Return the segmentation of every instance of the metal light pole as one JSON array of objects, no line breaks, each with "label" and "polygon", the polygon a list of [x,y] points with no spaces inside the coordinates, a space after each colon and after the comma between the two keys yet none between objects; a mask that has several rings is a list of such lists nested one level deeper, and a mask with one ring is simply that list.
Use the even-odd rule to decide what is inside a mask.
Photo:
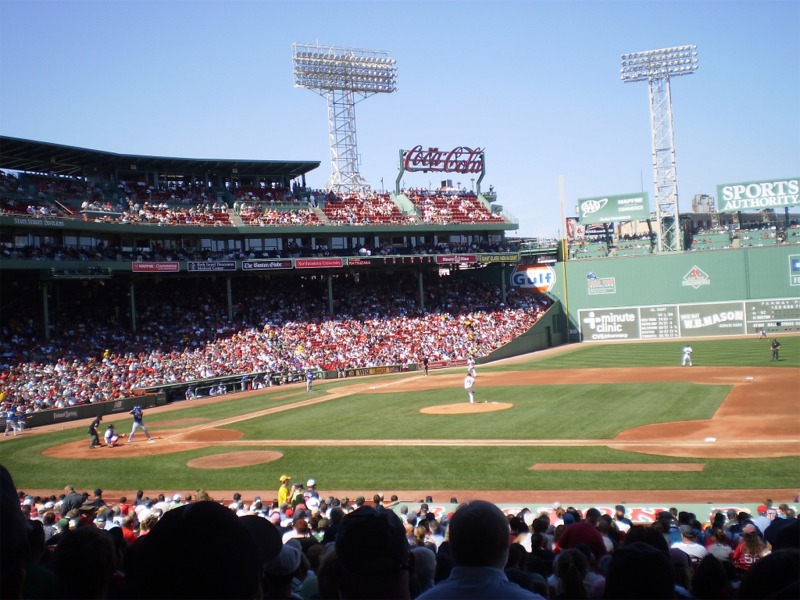
[{"label": "metal light pole", "polygon": [[396,91],[396,62],[387,52],[293,43],[294,86],[315,91],[326,98],[328,103],[329,138],[331,162],[331,174],[326,184],[326,188],[343,196],[370,192],[370,186],[360,175],[359,170],[354,106],[357,102],[377,93],[391,93]]},{"label": "metal light pole", "polygon": [[691,74],[697,69],[697,54],[695,45],[682,46],[627,54],[622,55],[621,78],[623,82],[649,81],[649,89],[654,180],[658,227],[657,252],[671,252],[680,250],[678,197],[670,84],[670,77]]}]

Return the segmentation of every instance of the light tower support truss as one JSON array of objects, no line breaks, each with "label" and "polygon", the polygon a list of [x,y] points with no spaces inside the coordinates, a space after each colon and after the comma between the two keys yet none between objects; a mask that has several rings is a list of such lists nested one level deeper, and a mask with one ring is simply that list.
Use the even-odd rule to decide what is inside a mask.
[{"label": "light tower support truss", "polygon": [[657,252],[671,252],[681,250],[681,237],[679,233],[679,216],[678,193],[670,81],[671,77],[692,74],[697,69],[697,54],[695,44],[627,54],[622,55],[621,78],[623,82],[649,81],[649,91],[655,195],[658,225],[657,230]]},{"label": "light tower support truss", "polygon": [[391,93],[396,91],[396,62],[387,52],[294,43],[292,47],[295,86],[312,90],[326,98],[328,105],[328,115],[331,173],[325,188],[342,196],[360,195],[370,192],[370,185],[360,174],[356,131],[355,104],[376,93]]}]

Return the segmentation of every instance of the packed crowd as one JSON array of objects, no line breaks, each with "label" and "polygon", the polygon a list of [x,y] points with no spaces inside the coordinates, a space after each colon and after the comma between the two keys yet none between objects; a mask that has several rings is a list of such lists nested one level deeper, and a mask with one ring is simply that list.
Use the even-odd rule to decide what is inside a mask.
[{"label": "packed crowd", "polygon": [[239,206],[246,205],[256,205],[260,211],[264,204],[274,206],[277,204],[295,204],[300,202],[298,196],[289,189],[276,187],[268,187],[243,185],[236,187],[233,191],[233,195],[235,199],[234,205],[234,209],[238,210]]},{"label": "packed crowd", "polygon": [[396,204],[390,199],[388,194],[377,194],[362,198],[349,197],[326,202],[323,210],[330,223],[336,225],[345,225],[383,223],[404,224],[417,222],[416,216],[407,216],[403,215]]},{"label": "packed crowd", "polygon": [[276,209],[269,207],[263,207],[244,202],[239,206],[239,215],[244,225],[265,227],[278,225],[283,226],[314,226],[323,225],[314,211],[308,208],[280,209]]},{"label": "packed crowd", "polygon": [[334,286],[334,316],[325,313],[327,285],[319,280],[296,286],[263,287],[261,280],[238,280],[235,285],[236,315],[232,321],[227,318],[225,285],[210,286],[200,279],[161,286],[142,286],[137,293],[137,333],[125,329],[125,293],[111,284],[88,291],[76,283],[74,302],[54,316],[54,334],[49,342],[42,340],[36,324],[35,307],[24,305],[4,313],[0,341],[0,396],[7,406],[22,406],[26,412],[112,400],[129,395],[137,388],[256,372],[284,373],[312,368],[332,371],[350,368],[417,363],[425,356],[432,362],[482,357],[529,329],[551,304],[547,297],[511,289],[504,304],[497,286],[448,276],[425,282],[425,310],[419,307],[418,282],[414,274],[399,274],[384,280],[341,281]]},{"label": "packed crowd", "polygon": [[431,497],[409,504],[376,493],[371,500],[325,497],[313,479],[290,487],[291,477],[282,475],[277,494],[245,500],[238,492],[229,499],[212,498],[203,490],[146,497],[141,489],[134,498],[105,499],[101,488],[91,495],[68,485],[60,495],[32,496],[16,489],[9,473],[2,466],[2,597],[35,598],[195,598],[199,597],[274,598],[301,600],[352,598],[452,599],[489,598],[681,598],[797,598],[800,593],[800,528],[794,510],[786,504],[776,509],[767,500],[755,518],[747,512],[714,511],[704,523],[689,511],[662,511],[653,523],[632,523],[621,504],[613,514],[556,505],[552,511],[505,513],[489,501],[475,500],[458,504],[453,513],[433,510]]},{"label": "packed crowd", "polygon": [[182,206],[176,207],[163,202],[141,202],[128,198],[127,207],[120,215],[109,213],[97,216],[93,220],[100,222],[121,223],[153,224],[164,226],[183,225],[208,225],[215,226],[230,225],[227,204],[218,201],[201,203],[189,208]]},{"label": "packed crowd", "polygon": [[408,195],[420,214],[421,221],[425,223],[445,224],[450,223],[495,222],[506,222],[501,215],[491,213],[481,202],[474,193],[463,191],[455,192],[448,190],[442,189],[432,193],[420,190],[410,190]]},{"label": "packed crowd", "polygon": [[[488,210],[474,193],[444,189],[434,191],[413,189],[406,192],[416,208],[416,214],[404,215],[388,194],[371,193],[348,197],[318,190],[299,195],[292,190],[278,187],[235,185],[219,192],[198,183],[168,182],[155,186],[142,181],[119,181],[115,188],[105,190],[81,178],[53,177],[24,174],[24,184],[15,175],[0,172],[0,211],[5,214],[27,214],[68,218],[80,217],[93,222],[171,225],[229,225],[228,203],[218,199],[222,196],[227,197],[234,211],[246,225],[264,226],[347,225],[436,223],[434,224],[505,222],[503,217]],[[324,215],[324,220],[313,210],[319,206]]]}]

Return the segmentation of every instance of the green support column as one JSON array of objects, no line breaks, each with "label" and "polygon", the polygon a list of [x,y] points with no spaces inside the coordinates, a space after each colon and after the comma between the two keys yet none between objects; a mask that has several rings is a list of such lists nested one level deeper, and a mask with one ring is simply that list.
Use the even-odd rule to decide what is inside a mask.
[{"label": "green support column", "polygon": [[423,275],[422,270],[418,270],[418,283],[419,301],[420,309],[424,311],[425,309],[424,290],[423,279]]},{"label": "green support column", "polygon": [[231,321],[233,320],[233,315],[232,292],[232,283],[229,275],[226,279],[227,304],[228,319]]},{"label": "green support column", "polygon": [[135,291],[135,286],[132,280],[129,287],[130,293],[130,302],[131,324],[131,330],[134,334],[137,330],[136,321]]},{"label": "green support column", "polygon": [[46,341],[50,341],[49,305],[49,291],[50,287],[49,282],[43,282],[42,287],[42,309],[43,331],[43,336]]},{"label": "green support column", "polygon": [[330,273],[327,278],[328,290],[328,311],[330,315],[334,315],[333,292],[332,276]]},{"label": "green support column", "polygon": [[507,297],[507,265],[503,264],[501,267],[501,288],[502,302],[507,306],[508,302]]}]

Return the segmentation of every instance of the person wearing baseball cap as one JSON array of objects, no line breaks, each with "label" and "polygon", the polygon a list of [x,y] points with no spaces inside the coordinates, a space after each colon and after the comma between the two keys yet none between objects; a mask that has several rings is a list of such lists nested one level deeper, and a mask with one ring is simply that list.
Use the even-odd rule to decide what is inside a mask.
[{"label": "person wearing baseball cap", "polygon": [[291,477],[287,475],[283,475],[279,477],[280,485],[278,492],[278,505],[281,506],[286,503],[290,502],[290,497],[291,491],[289,487]]},{"label": "person wearing baseball cap", "polygon": [[632,521],[626,517],[626,509],[624,505],[618,504],[615,508],[614,522],[618,530],[625,533],[630,529],[632,525]]},{"label": "person wearing baseball cap", "polygon": [[766,529],[772,522],[772,521],[767,514],[767,506],[762,504],[757,509],[757,516],[752,519],[753,524],[763,533]]},{"label": "person wearing baseball cap", "polygon": [[319,494],[316,489],[316,482],[314,478],[307,479],[306,488],[303,493],[304,503],[310,508],[309,502],[313,499],[315,504],[319,507]]}]

